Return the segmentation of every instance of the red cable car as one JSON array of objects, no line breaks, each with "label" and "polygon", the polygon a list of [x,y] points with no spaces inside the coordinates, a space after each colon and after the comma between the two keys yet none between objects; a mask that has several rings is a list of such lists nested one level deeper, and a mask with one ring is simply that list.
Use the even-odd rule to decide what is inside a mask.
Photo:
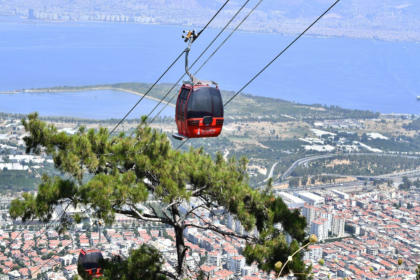
[{"label": "red cable car", "polygon": [[[103,261],[103,257],[101,251],[97,249],[82,249],[80,252],[78,260],[78,269],[84,269],[85,273],[89,276],[93,278],[97,278],[102,276],[103,275],[103,271],[99,263]],[[83,273],[79,272],[80,276]]]},{"label": "red cable car", "polygon": [[[224,111],[222,98],[217,83],[210,81],[203,81],[196,78],[189,72],[188,65],[188,56],[192,43],[197,37],[194,30],[184,37],[191,42],[186,50],[186,71],[192,80],[183,83],[178,95],[176,106],[175,118],[177,126],[178,132],[172,134],[173,138],[180,140],[191,138],[197,138],[218,137],[222,131],[224,120]],[[216,85],[214,87],[209,85]]]}]

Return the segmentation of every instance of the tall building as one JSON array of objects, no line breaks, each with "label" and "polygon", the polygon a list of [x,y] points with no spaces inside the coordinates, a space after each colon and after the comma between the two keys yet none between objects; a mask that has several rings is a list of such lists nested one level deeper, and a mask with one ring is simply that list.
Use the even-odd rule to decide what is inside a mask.
[{"label": "tall building", "polygon": [[35,19],[35,14],[34,9],[29,9],[28,16],[29,19]]},{"label": "tall building", "polygon": [[337,236],[338,237],[342,237],[344,236],[345,228],[345,221],[344,217],[336,216],[334,216],[332,222],[332,234]]},{"label": "tall building", "polygon": [[235,256],[230,258],[230,271],[234,272],[235,276],[239,277],[242,276],[242,271],[241,271],[245,266],[245,257],[241,256]]},{"label": "tall building", "polygon": [[305,217],[308,224],[309,225],[310,223],[316,219],[316,208],[307,204],[304,205],[302,212],[303,216]]},{"label": "tall building", "polygon": [[324,223],[320,221],[312,221],[311,224],[311,234],[313,234],[317,236],[318,240],[319,241],[323,240],[325,235],[324,230]]},{"label": "tall building", "polygon": [[324,230],[323,235],[323,239],[327,239],[328,237],[329,229],[330,231],[328,224],[328,220],[326,219],[320,218],[319,217],[317,221],[319,221],[323,223],[323,228]]},{"label": "tall building", "polygon": [[235,231],[239,234],[245,234],[245,232],[244,228],[240,222],[241,221],[236,221]]},{"label": "tall building", "polygon": [[320,246],[316,245],[312,245],[307,248],[309,249],[305,251],[304,255],[303,260],[310,260],[319,261],[323,256],[323,248]]},{"label": "tall building", "polygon": [[219,253],[217,252],[209,252],[207,257],[207,261],[209,265],[209,266],[213,266],[220,267],[221,263],[221,257]]},{"label": "tall building", "polygon": [[320,213],[320,217],[324,219],[327,219],[328,221],[328,230],[331,231],[332,227],[332,222],[333,214],[330,212],[323,211]]},{"label": "tall building", "polygon": [[234,231],[235,231],[236,227],[236,221],[233,216],[233,214],[232,216],[229,212],[228,219],[228,228]]}]

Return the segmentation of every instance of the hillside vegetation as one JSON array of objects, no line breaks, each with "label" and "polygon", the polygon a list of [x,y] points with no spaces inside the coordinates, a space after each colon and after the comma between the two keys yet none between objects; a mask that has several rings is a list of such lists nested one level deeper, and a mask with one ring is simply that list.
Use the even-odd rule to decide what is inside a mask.
[{"label": "hillside vegetation", "polygon": [[[369,111],[345,109],[338,106],[327,106],[320,104],[301,104],[288,101],[278,98],[263,97],[249,94],[241,94],[235,98],[235,102],[230,103],[228,108],[226,108],[226,119],[236,119],[252,121],[259,120],[263,121],[284,122],[293,119],[300,119],[310,121],[329,119],[352,118],[376,118],[381,114]],[[47,91],[51,92],[58,91],[90,90],[97,88],[105,88],[130,91],[141,94],[145,94],[152,84],[140,83],[118,83],[114,84],[74,87],[58,87],[39,89],[33,90],[38,92]],[[158,84],[150,92],[147,96],[161,100],[172,87],[172,84]],[[225,102],[233,96],[236,92],[221,90],[222,96]],[[181,85],[175,87],[164,101],[169,101],[173,96],[177,94]],[[175,104],[176,98],[171,101],[171,104]]]}]

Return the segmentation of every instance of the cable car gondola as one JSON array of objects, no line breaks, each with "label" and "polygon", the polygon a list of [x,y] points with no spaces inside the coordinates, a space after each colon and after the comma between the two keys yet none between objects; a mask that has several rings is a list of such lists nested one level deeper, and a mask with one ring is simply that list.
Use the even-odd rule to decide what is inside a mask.
[{"label": "cable car gondola", "polygon": [[[97,278],[103,276],[103,269],[101,266],[104,260],[103,256],[100,250],[96,248],[92,248],[86,249],[84,248],[80,251],[78,261],[78,271],[79,275],[86,275],[92,278]],[[94,224],[98,225],[99,231],[99,240],[96,246],[98,246],[101,242],[101,230],[102,222],[97,220]]]},{"label": "cable car gondola", "polygon": [[[101,277],[103,274],[102,268],[100,264],[103,260],[103,257],[101,251],[97,249],[85,249],[83,248],[80,252],[78,260],[78,269],[83,269],[86,274],[91,277],[96,278]],[[79,271],[79,275],[80,274],[84,273]]]},{"label": "cable car gondola", "polygon": [[224,114],[223,103],[218,84],[212,81],[207,81],[199,80],[190,73],[188,67],[188,55],[192,44],[198,36],[194,31],[189,31],[187,36],[183,36],[186,42],[189,41],[189,44],[186,50],[186,61],[185,65],[186,71],[190,78],[189,82],[185,80],[179,92],[176,104],[175,118],[177,126],[178,132],[172,134],[173,138],[180,140],[191,138],[197,138],[218,137],[222,131],[224,120]]}]

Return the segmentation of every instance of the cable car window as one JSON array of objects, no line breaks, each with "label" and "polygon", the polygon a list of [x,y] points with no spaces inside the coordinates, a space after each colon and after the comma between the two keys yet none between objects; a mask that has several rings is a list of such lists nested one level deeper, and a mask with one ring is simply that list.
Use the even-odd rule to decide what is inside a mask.
[{"label": "cable car window", "polygon": [[213,116],[211,90],[211,88],[204,87],[202,88],[198,88],[191,92],[187,107],[187,118],[201,118],[207,116]]},{"label": "cable car window", "polygon": [[215,89],[212,88],[211,93],[213,104],[213,117],[223,117],[223,106],[222,101],[219,90]]},{"label": "cable car window", "polygon": [[188,95],[190,91],[189,89],[184,89],[186,88],[182,89],[180,96],[180,99],[185,100],[187,100],[188,96]]},{"label": "cable car window", "polygon": [[87,254],[83,263],[83,267],[86,269],[99,268],[100,266],[99,261],[103,259],[102,254],[99,252],[93,252],[88,254]]}]

